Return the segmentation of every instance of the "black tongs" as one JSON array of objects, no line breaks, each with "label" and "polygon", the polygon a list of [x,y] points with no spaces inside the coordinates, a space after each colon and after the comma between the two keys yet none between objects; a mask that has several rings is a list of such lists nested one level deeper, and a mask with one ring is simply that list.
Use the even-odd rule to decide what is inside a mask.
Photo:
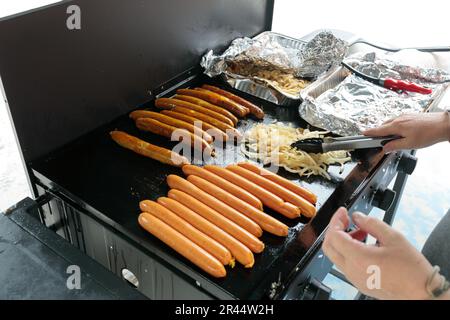
[{"label": "black tongs", "polygon": [[332,151],[346,151],[358,149],[378,148],[382,147],[389,142],[401,138],[398,136],[374,137],[360,136],[351,136],[349,137],[341,137],[337,138],[331,137],[303,139],[291,144],[291,147],[310,153],[324,153]]}]

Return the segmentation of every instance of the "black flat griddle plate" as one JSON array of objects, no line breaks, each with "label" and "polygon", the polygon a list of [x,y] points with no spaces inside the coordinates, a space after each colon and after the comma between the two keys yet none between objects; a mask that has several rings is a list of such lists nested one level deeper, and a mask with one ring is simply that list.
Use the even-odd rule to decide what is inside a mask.
[{"label": "black flat griddle plate", "polygon": [[[181,169],[171,167],[133,153],[116,145],[109,137],[110,130],[119,129],[160,146],[172,147],[174,145],[165,139],[137,130],[132,120],[126,116],[122,116],[111,124],[101,127],[39,161],[32,164],[37,176],[44,180],[48,179],[81,201],[81,205],[94,210],[95,214],[118,230],[138,242],[150,251],[164,256],[163,258],[201,282],[203,287],[218,287],[226,291],[227,295],[241,299],[262,297],[268,287],[265,282],[278,278],[280,272],[285,276],[295,268],[296,264],[303,258],[328,222],[332,212],[319,211],[314,233],[305,234],[303,240],[301,231],[306,221],[289,221],[278,214],[267,211],[291,227],[288,238],[279,238],[265,233],[261,239],[267,246],[263,253],[255,255],[255,266],[251,269],[245,269],[238,264],[234,269],[227,268],[228,276],[224,279],[215,279],[210,277],[158,240],[141,229],[136,220],[140,211],[138,205],[141,200],[148,199],[156,200],[159,196],[166,196],[169,189],[165,181],[168,174],[183,175]],[[338,167],[330,167],[332,175],[338,177],[333,183],[322,178],[303,179],[301,184],[318,195],[318,205],[319,209],[341,183],[341,179],[346,178],[357,163],[353,162],[346,165],[344,173],[340,176]],[[240,94],[251,99],[258,105],[263,106],[266,116],[264,123],[279,121],[305,127],[305,123],[298,120],[297,108],[284,108]],[[239,131],[244,132],[257,122],[250,118],[239,123]],[[283,170],[280,174],[298,183],[298,177]],[[237,151],[238,158],[228,159],[227,164],[247,160]],[[202,78],[184,86],[191,86],[212,81]],[[335,200],[340,203],[346,199]],[[218,152],[218,159],[222,158]]]}]

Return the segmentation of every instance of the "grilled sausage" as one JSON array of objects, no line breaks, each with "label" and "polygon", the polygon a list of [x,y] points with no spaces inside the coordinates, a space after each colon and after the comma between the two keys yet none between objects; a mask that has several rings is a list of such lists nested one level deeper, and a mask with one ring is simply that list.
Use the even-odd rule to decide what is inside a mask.
[{"label": "grilled sausage", "polygon": [[176,94],[191,96],[198,98],[219,106],[223,107],[238,117],[241,118],[245,117],[249,113],[249,109],[248,109],[225,97],[220,96],[213,92],[205,90],[179,89]]},{"label": "grilled sausage", "polygon": [[[218,212],[238,225],[247,231],[255,237],[260,237],[262,234],[261,228],[253,221],[234,209],[205,192],[190,182],[176,175],[169,175],[167,178],[167,182],[170,188],[182,191],[192,196],[211,208]],[[255,244],[254,248],[259,248],[256,244],[260,245],[262,244],[259,240],[255,238],[254,244]]]},{"label": "grilled sausage", "polygon": [[251,181],[278,196],[284,200],[289,202],[300,208],[303,215],[309,218],[315,217],[316,212],[316,208],[310,202],[279,185],[252,172],[242,167],[236,165],[227,166],[227,169]]},{"label": "grilled sausage", "polygon": [[210,182],[233,195],[246,202],[257,209],[263,211],[263,205],[261,201],[256,197],[244,189],[238,186],[203,168],[197,166],[191,165],[187,165],[182,167],[183,172],[186,176],[191,175],[198,176]]},{"label": "grilled sausage", "polygon": [[230,99],[243,106],[249,109],[251,114],[253,114],[256,118],[261,119],[263,119],[265,115],[262,109],[246,100],[230,92],[226,91],[214,86],[204,84],[202,88],[216,93]]},{"label": "grilled sausage", "polygon": [[219,121],[227,124],[234,127],[234,123],[228,118],[220,113],[214,111],[204,107],[185,101],[169,98],[160,98],[155,101],[155,106],[161,109],[171,110],[175,107],[181,107],[189,109],[209,116]]},{"label": "grilled sausage", "polygon": [[187,259],[212,276],[218,278],[226,277],[226,271],[223,265],[219,261],[206,251],[180,233],[159,219],[152,215],[147,213],[141,213],[139,216],[138,221],[141,227],[160,240]]},{"label": "grilled sausage", "polygon": [[[207,220],[213,224],[220,229],[221,229],[243,245],[252,252],[253,252],[254,252],[248,244],[247,238],[251,237],[255,237],[249,233],[245,230],[213,209],[212,209],[188,194],[179,190],[173,189],[168,192],[168,197],[173,199],[179,202]],[[252,267],[254,263],[250,263],[252,264],[247,267]],[[248,266],[244,264],[246,267]]]},{"label": "grilled sausage", "polygon": [[197,136],[204,139],[206,142],[211,143],[213,142],[213,138],[207,133],[199,127],[196,128],[194,125],[178,119],[170,117],[170,116],[155,112],[142,110],[138,110],[131,113],[130,116],[132,119],[136,120],[140,118],[150,118],[171,126],[175,127],[179,129],[185,129]]},{"label": "grilled sausage", "polygon": [[140,130],[152,132],[153,133],[171,139],[174,132],[183,130],[187,137],[189,137],[189,141],[185,141],[184,136],[182,136],[179,138],[181,142],[188,145],[193,148],[197,146],[199,141],[201,145],[201,149],[205,154],[209,155],[213,154],[211,146],[204,140],[188,131],[183,129],[176,129],[178,128],[163,123],[153,119],[147,118],[140,118],[136,120],[136,125]]},{"label": "grilled sausage", "polygon": [[317,204],[317,197],[314,193],[276,174],[270,171],[260,167],[248,162],[244,162],[242,163],[238,163],[238,165],[259,175],[295,193],[299,195],[313,204]]},{"label": "grilled sausage", "polygon": [[263,230],[275,235],[284,237],[288,235],[288,227],[274,218],[255,208],[224,190],[205,180],[197,176],[190,175],[187,180],[199,188],[213,196],[231,207],[244,214],[257,223]]},{"label": "grilled sausage", "polygon": [[140,201],[140,209],[144,212],[149,213],[156,217],[182,234],[219,260],[222,264],[227,265],[231,264],[232,258],[231,254],[226,248],[197,229],[170,210],[158,203],[148,200]]},{"label": "grilled sausage", "polygon": [[222,131],[227,134],[228,138],[232,139],[239,138],[243,137],[238,130],[228,124],[220,122],[220,121],[214,118],[204,114],[187,108],[181,107],[175,107],[170,110],[172,111],[184,114],[189,116],[200,120],[214,126]]},{"label": "grilled sausage", "polygon": [[168,110],[162,110],[161,113],[170,117],[184,121],[194,125],[195,127],[196,122],[200,124],[202,129],[205,131],[216,140],[219,138],[224,142],[228,141],[228,136],[221,130],[206,122],[201,120],[182,113],[180,113]]},{"label": "grilled sausage", "polygon": [[254,263],[254,257],[252,252],[247,247],[230,235],[197,213],[182,204],[190,201],[189,196],[182,192],[174,189],[169,192],[169,198],[164,197],[157,199],[158,203],[162,205],[176,214],[188,222],[193,226],[218,242],[228,249],[238,262],[248,268],[252,267]]},{"label": "grilled sausage", "polygon": [[112,138],[117,144],[136,153],[155,160],[165,164],[180,167],[186,164],[190,163],[188,159],[172,151],[146,142],[128,134],[124,132],[118,131],[114,131],[110,133]]},{"label": "grilled sausage", "polygon": [[211,96],[217,101],[222,101],[222,103],[224,106],[228,103],[233,103],[230,107],[234,105],[235,106],[239,107],[244,110],[245,115],[247,115],[251,112],[250,111],[247,107],[245,107],[238,103],[222,95],[218,94],[215,92],[199,87],[197,87],[193,89],[207,94]]},{"label": "grilled sausage", "polygon": [[231,120],[234,124],[234,126],[236,126],[238,122],[238,118],[234,116],[231,112],[222,107],[217,106],[210,103],[201,99],[192,96],[180,95],[175,95],[174,98],[175,99],[186,101],[209,109],[213,111],[221,114],[225,116]]},{"label": "grilled sausage", "polygon": [[[196,206],[194,207],[187,206],[192,210],[203,216],[203,212],[207,211],[210,216],[212,215],[216,222],[210,220],[212,222],[219,227],[222,228],[245,245],[251,250],[256,253],[261,253],[264,249],[264,244],[256,237],[248,231],[227,217],[215,210],[216,208],[213,209],[202,201],[197,199],[194,195],[191,195],[191,193],[196,194],[202,192],[202,191],[186,180],[182,179],[191,185],[194,192],[188,190],[184,190],[183,186],[180,188],[174,188],[174,189],[182,191],[186,193],[196,200]],[[242,215],[240,215],[253,223],[253,221]],[[177,183],[173,183],[173,179],[171,185],[178,185]],[[198,203],[203,204],[199,207]],[[209,220],[208,216],[204,218]],[[220,226],[216,223],[217,221],[220,225]],[[256,224],[255,224],[258,228],[260,227]],[[197,206],[200,209],[196,209]],[[213,198],[215,200],[219,201]]]},{"label": "grilled sausage", "polygon": [[290,206],[279,197],[268,191],[256,184],[224,168],[219,167],[217,166],[207,165],[203,167],[209,171],[234,184],[243,188],[260,199],[264,205],[285,216],[292,219],[300,217],[300,209],[294,206]]}]

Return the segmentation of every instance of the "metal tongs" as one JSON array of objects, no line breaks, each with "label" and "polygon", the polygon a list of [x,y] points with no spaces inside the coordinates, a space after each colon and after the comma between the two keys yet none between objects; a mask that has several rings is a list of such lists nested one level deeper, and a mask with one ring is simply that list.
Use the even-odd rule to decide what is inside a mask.
[{"label": "metal tongs", "polygon": [[390,90],[397,91],[405,91],[418,93],[427,95],[432,93],[433,91],[432,89],[425,87],[409,81],[400,80],[389,78],[376,78],[365,74],[357,70],[348,64],[344,62],[340,63],[350,71],[357,76],[365,80]]},{"label": "metal tongs", "polygon": [[318,138],[313,138],[300,140],[291,144],[291,147],[310,153],[318,154],[319,153],[326,153],[332,151],[348,151],[358,149],[378,148],[382,147],[391,141],[402,137],[396,136],[375,137],[359,136],[351,136],[349,137],[342,137],[336,138],[332,137]]}]

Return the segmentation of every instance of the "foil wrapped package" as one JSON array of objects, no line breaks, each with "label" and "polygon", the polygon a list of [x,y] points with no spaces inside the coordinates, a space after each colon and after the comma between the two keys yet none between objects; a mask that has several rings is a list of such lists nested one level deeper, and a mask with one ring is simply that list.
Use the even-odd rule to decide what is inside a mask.
[{"label": "foil wrapped package", "polygon": [[389,58],[389,54],[378,56],[374,53],[349,57],[346,62],[362,72],[371,76],[385,78],[387,77],[412,81],[424,85],[433,89],[433,94],[429,95],[407,92],[396,92],[371,83],[347,72],[343,69],[335,71],[347,75],[344,79],[319,95],[314,95],[305,92],[304,101],[299,109],[301,117],[312,125],[343,136],[359,135],[363,130],[379,126],[386,121],[407,113],[417,113],[425,111],[435,98],[444,91],[444,85],[440,83],[450,76],[442,70],[419,68],[421,67],[406,66]]},{"label": "foil wrapped package", "polygon": [[[331,68],[338,65],[346,55],[348,47],[345,42],[337,38],[331,32],[322,32],[317,35],[309,42],[304,42],[271,32],[265,32],[253,39],[247,38],[239,38],[234,40],[228,49],[221,55],[215,55],[211,50],[202,58],[201,65],[205,70],[205,74],[211,77],[222,75],[229,84],[235,88],[240,89],[245,88],[246,92],[262,97],[277,104],[282,104],[285,97],[292,99],[300,99],[300,91]],[[268,91],[267,93],[255,92],[263,88]]]},{"label": "foil wrapped package", "polygon": [[423,68],[416,66],[405,65],[398,61],[396,54],[377,54],[372,52],[370,53],[360,53],[346,59],[346,62],[365,74],[379,78],[390,78],[406,80],[420,84],[428,85],[431,84],[439,84],[447,82],[450,82],[450,74],[440,69],[427,68]]}]

